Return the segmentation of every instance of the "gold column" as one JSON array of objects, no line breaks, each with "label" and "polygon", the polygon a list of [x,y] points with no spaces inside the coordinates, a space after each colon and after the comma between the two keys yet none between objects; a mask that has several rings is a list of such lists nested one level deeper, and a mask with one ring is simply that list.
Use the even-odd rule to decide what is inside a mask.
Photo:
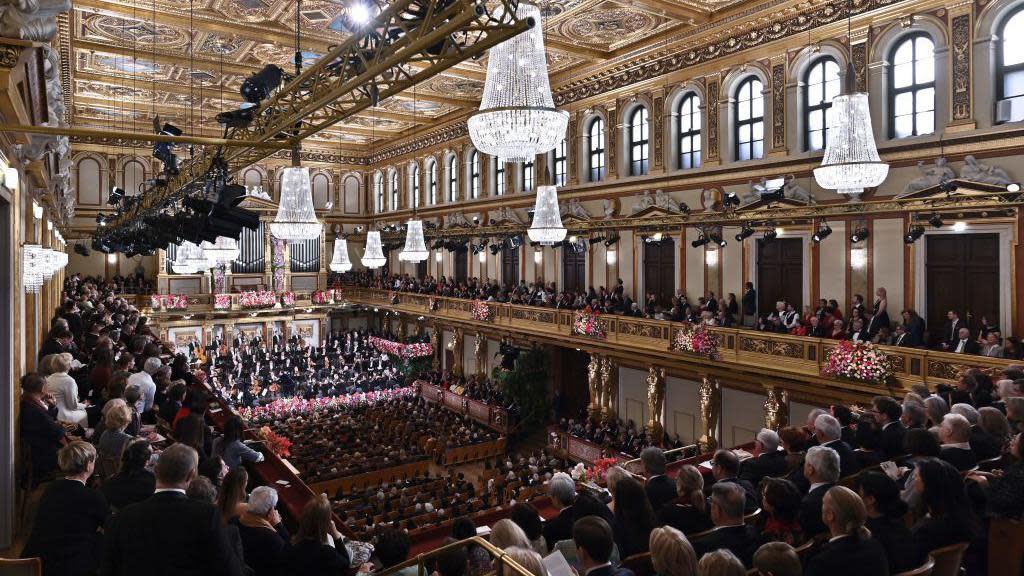
[{"label": "gold column", "polygon": [[698,441],[699,450],[703,453],[716,449],[719,445],[719,423],[721,411],[721,387],[718,381],[705,376],[699,389],[699,398],[701,413],[701,436]]},{"label": "gold column", "polygon": [[441,335],[443,330],[440,325],[435,324],[431,332],[431,337],[430,341],[434,351],[432,362],[432,369],[436,371],[440,369],[441,365],[441,359],[443,352],[440,345],[441,339]]},{"label": "gold column", "polygon": [[650,418],[648,422],[648,426],[652,439],[655,444],[660,444],[664,435],[664,405],[666,382],[665,368],[650,366],[649,373],[646,381],[648,386],[648,405],[650,413]]},{"label": "gold column", "polygon": [[766,398],[764,406],[765,427],[777,431],[782,427],[788,425],[789,405],[789,400],[787,391],[777,389],[772,386],[766,386]]},{"label": "gold column", "polygon": [[599,418],[601,414],[602,399],[601,390],[601,363],[600,356],[596,354],[590,354],[591,359],[588,365],[588,384],[590,395],[590,402],[588,410],[591,417],[595,418]]},{"label": "gold column", "polygon": [[618,382],[618,366],[610,357],[606,356],[601,358],[601,369],[600,373],[601,385],[601,395],[603,400],[602,413],[606,418],[617,418]]},{"label": "gold column", "polygon": [[453,355],[453,361],[452,372],[457,376],[462,376],[464,372],[463,367],[464,354],[463,333],[461,328],[455,328],[453,331],[452,347]]},{"label": "gold column", "polygon": [[479,332],[475,335],[474,352],[474,362],[475,372],[478,378],[486,378],[486,362],[487,338],[484,333]]}]

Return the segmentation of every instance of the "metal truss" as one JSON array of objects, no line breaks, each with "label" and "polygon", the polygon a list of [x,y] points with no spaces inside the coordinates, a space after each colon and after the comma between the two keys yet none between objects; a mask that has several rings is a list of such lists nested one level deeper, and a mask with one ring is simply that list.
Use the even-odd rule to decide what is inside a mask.
[{"label": "metal truss", "polygon": [[251,143],[244,146],[225,146],[226,150],[205,148],[180,163],[179,174],[169,178],[164,185],[147,190],[139,203],[110,221],[104,231],[113,231],[137,219],[140,214],[164,206],[181,195],[182,190],[203,177],[219,152],[232,172],[272,155],[277,147],[265,145],[273,141],[296,145],[304,139],[325,129],[468,59],[482,56],[489,48],[534,26],[534,20],[516,18],[517,0],[489,1],[486,6],[483,0],[397,0],[386,5],[365,34],[351,36],[281,88],[257,108],[254,119],[248,126],[230,132],[227,138]]}]

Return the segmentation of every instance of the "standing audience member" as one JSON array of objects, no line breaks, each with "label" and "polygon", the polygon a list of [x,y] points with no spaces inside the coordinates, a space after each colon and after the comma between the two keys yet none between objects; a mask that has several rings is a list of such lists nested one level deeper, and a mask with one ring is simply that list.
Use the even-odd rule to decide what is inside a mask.
[{"label": "standing audience member", "polygon": [[823,523],[821,514],[824,497],[828,490],[839,480],[839,468],[840,464],[839,455],[832,448],[820,446],[813,446],[807,452],[804,465],[804,475],[811,486],[802,501],[798,518],[804,534],[810,538],[826,531],[827,527]]},{"label": "standing audience member", "polygon": [[[467,547],[467,552],[469,560],[469,572],[471,576],[479,576],[491,571],[491,558],[487,551],[480,546],[472,543]],[[460,516],[453,521],[452,528],[452,537],[457,541],[471,538],[477,535],[477,528],[474,522],[468,516]]]},{"label": "standing audience member", "polygon": [[649,500],[651,509],[660,510],[663,506],[676,498],[677,494],[674,482],[665,475],[666,465],[666,459],[662,450],[654,446],[649,446],[642,451],[640,457],[647,480],[645,490]]},{"label": "standing audience member", "polygon": [[331,504],[324,494],[311,499],[304,507],[298,530],[292,542],[292,547],[285,552],[282,562],[281,576],[345,576],[350,568],[350,558],[345,545],[345,540],[333,522]]},{"label": "standing audience member", "polygon": [[828,528],[831,538],[821,551],[807,560],[804,576],[859,576],[866,574],[885,576],[889,574],[889,567],[884,547],[872,537],[865,524],[867,514],[864,504],[856,493],[844,486],[833,486],[825,495],[822,511],[822,521]]},{"label": "standing audience member", "polygon": [[[229,551],[233,555],[232,562],[237,564],[245,576],[251,576],[253,572],[244,562],[244,550],[237,527],[233,525],[223,524],[222,528]],[[206,478],[202,476],[196,476],[189,484],[185,494],[191,499],[212,504],[216,504],[217,492],[216,487]]]},{"label": "standing audience member", "polygon": [[217,505],[225,522],[241,515],[246,509],[248,476],[247,471],[244,467],[237,467],[231,469],[225,476],[221,484],[221,488],[218,494]]},{"label": "standing audience member", "polygon": [[655,527],[656,522],[648,496],[641,484],[630,475],[617,482],[613,496],[615,503],[615,515],[614,536],[620,552],[620,557],[624,558],[648,551],[650,532]]},{"label": "standing audience member", "polygon": [[1008,455],[1012,462],[999,474],[992,474],[979,473],[972,474],[969,478],[979,483],[986,491],[988,512],[991,516],[998,517],[1020,519],[1024,516],[1024,442],[1022,434],[1018,433],[1011,439]]}]

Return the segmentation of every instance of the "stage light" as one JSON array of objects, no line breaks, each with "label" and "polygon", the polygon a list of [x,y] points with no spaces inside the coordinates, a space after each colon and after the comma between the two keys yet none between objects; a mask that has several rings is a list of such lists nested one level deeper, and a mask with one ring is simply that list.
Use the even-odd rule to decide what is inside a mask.
[{"label": "stage light", "polygon": [[1016,183],[1011,183],[1007,185],[1006,189],[1008,192],[1015,193],[1020,191],[1021,189],[1020,184]]},{"label": "stage light", "polygon": [[522,246],[523,240],[522,235],[516,235],[509,237],[506,241],[509,248],[515,250]]},{"label": "stage light", "polygon": [[541,249],[537,249],[534,253],[534,261],[535,265],[539,265],[542,263],[543,255]]},{"label": "stage light", "polygon": [[690,213],[690,209],[688,205],[684,202],[680,202],[679,205],[679,210],[684,214],[688,214]]},{"label": "stage light", "polygon": [[710,240],[703,234],[705,233],[700,233],[697,239],[691,242],[691,246],[694,248],[698,248],[705,245],[709,243]]},{"label": "stage light", "polygon": [[822,224],[812,237],[812,239],[815,243],[819,243],[826,238],[832,233],[832,229],[830,227],[827,223],[822,223]]},{"label": "stage light", "polygon": [[962,232],[966,230],[968,226],[966,222],[962,221],[956,221],[952,226],[952,230],[955,232]]},{"label": "stage light", "polygon": [[117,262],[117,257],[116,253],[112,253],[107,255],[106,259],[108,264],[116,264]]},{"label": "stage light", "polygon": [[125,191],[117,186],[113,186],[111,190],[110,194],[108,198],[108,205],[115,206],[121,202],[125,195]]},{"label": "stage light", "polygon": [[771,228],[764,232],[763,236],[763,240],[765,244],[773,242],[777,238],[778,234],[777,229]]},{"label": "stage light", "polygon": [[727,244],[727,240],[723,239],[720,233],[713,233],[709,235],[709,241],[721,247],[725,247]]},{"label": "stage light", "polygon": [[240,94],[246,102],[256,106],[263,100],[269,96],[271,92],[279,87],[281,83],[283,75],[283,70],[279,67],[273,64],[268,64],[263,69],[249,77],[243,82],[240,90]]},{"label": "stage light", "polygon": [[181,129],[169,123],[164,123],[160,131],[161,135],[176,136],[180,136],[184,133]]},{"label": "stage light", "polygon": [[502,247],[500,244],[492,244],[489,248],[490,252],[492,255],[496,255],[501,251]]},{"label": "stage light", "polygon": [[481,251],[478,258],[480,263],[486,263],[486,252],[482,251]]},{"label": "stage light", "polygon": [[865,227],[861,227],[856,229],[850,237],[851,243],[856,243],[860,242],[864,240],[870,236],[869,230]]},{"label": "stage light", "polygon": [[96,222],[99,226],[104,227],[106,226],[106,222],[107,218],[105,214],[99,213],[96,217]]},{"label": "stage light", "polygon": [[591,237],[588,241],[590,245],[594,245],[604,241],[605,240],[605,236],[597,236],[593,237]]},{"label": "stage light", "polygon": [[911,227],[904,237],[904,242],[907,244],[911,244],[917,241],[920,237],[924,235],[925,231],[924,226],[920,225],[916,225]]},{"label": "stage light", "polygon": [[743,242],[747,238],[751,236],[756,232],[751,226],[745,225],[741,229],[741,231],[735,235],[735,239],[739,242]]},{"label": "stage light", "polygon": [[367,6],[361,2],[354,2],[349,8],[348,12],[349,16],[353,22],[358,25],[364,25],[370,21],[370,12]]},{"label": "stage light", "polygon": [[929,218],[928,222],[932,227],[937,228],[941,228],[944,222],[941,216],[937,212]]},{"label": "stage light", "polygon": [[723,200],[723,204],[728,207],[729,206],[739,206],[741,202],[740,197],[735,193],[731,192],[726,194]]}]

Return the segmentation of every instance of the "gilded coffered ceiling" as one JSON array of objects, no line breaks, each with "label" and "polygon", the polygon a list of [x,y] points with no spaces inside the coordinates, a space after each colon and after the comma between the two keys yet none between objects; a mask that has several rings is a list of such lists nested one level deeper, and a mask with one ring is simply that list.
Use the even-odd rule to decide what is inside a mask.
[{"label": "gilded coffered ceiling", "polygon": [[[300,29],[304,59],[311,62],[348,36],[345,30],[346,11],[354,0],[304,0],[296,22],[296,0],[76,0],[60,39],[72,81],[65,87],[73,126],[149,131],[155,114],[190,133],[215,136],[221,131],[213,117],[219,112],[236,109],[242,101],[237,91],[245,78],[271,62],[291,71],[297,25]],[[556,86],[569,82],[577,70],[592,74],[648,50],[664,48],[666,40],[713,32],[717,24],[775,9],[783,0],[750,1],[738,0],[544,0],[539,3],[543,11],[549,68]],[[310,148],[366,151],[366,147],[383,146],[390,140],[466,115],[478,106],[486,72],[486,58],[465,62],[318,135],[305,142]]]}]

